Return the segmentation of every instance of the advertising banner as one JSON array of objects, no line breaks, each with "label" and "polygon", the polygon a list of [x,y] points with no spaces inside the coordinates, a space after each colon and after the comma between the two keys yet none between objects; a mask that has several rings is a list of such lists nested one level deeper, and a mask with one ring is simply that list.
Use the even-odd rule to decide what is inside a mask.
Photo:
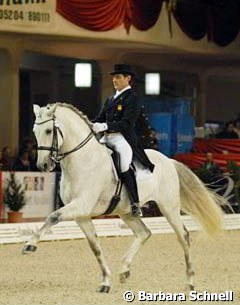
[{"label": "advertising banner", "polygon": [[56,8],[56,0],[0,0],[0,24],[24,26],[29,27],[29,26],[46,27],[53,26],[54,22],[54,16]]},{"label": "advertising banner", "polygon": [[[22,186],[25,191],[26,204],[21,211],[23,214],[23,218],[39,218],[48,216],[54,209],[55,182],[55,173],[28,172],[16,172],[16,177],[17,183],[21,183]],[[2,172],[3,188],[7,185],[7,179],[9,179],[9,172]]]}]

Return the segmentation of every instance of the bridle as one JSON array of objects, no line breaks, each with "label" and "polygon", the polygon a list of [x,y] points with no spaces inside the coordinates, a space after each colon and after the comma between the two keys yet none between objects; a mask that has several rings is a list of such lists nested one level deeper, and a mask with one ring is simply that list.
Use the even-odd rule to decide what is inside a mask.
[{"label": "bridle", "polygon": [[64,141],[64,137],[59,124],[56,120],[56,118],[54,114],[53,114],[52,118],[49,119],[41,122],[35,122],[36,125],[41,125],[46,123],[50,121],[53,121],[53,134],[52,143],[51,147],[45,146],[39,146],[38,145],[37,150],[43,150],[50,151],[50,155],[49,158],[56,163],[60,163],[61,159],[62,160],[68,155],[74,152],[75,152],[87,144],[94,134],[92,130],[90,132],[86,138],[79,144],[76,147],[69,151],[62,153],[59,152],[58,143],[58,132]]}]

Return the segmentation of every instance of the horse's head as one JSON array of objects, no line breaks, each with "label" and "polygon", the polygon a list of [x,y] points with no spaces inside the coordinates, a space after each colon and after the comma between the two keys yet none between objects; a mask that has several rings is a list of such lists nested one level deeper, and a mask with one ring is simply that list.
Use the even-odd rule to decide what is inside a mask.
[{"label": "horse's head", "polygon": [[46,107],[41,107],[37,105],[33,105],[33,110],[36,118],[35,121],[33,131],[36,137],[37,142],[38,146],[38,151],[37,166],[40,170],[45,171],[49,171],[53,170],[55,166],[54,157],[61,147],[63,143],[63,135],[61,130],[59,127],[59,123],[55,116],[55,111],[58,104],[53,104]]}]

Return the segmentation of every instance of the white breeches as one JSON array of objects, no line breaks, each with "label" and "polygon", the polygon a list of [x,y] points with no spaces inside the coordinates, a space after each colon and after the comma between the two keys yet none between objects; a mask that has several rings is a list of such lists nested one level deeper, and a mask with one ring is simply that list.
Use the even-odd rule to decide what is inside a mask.
[{"label": "white breeches", "polygon": [[125,172],[129,170],[130,165],[132,161],[133,154],[132,149],[128,142],[126,140],[121,133],[115,133],[111,134],[107,134],[102,138],[100,140],[101,143],[107,143],[113,150],[117,151],[120,155],[120,166],[121,172]]}]

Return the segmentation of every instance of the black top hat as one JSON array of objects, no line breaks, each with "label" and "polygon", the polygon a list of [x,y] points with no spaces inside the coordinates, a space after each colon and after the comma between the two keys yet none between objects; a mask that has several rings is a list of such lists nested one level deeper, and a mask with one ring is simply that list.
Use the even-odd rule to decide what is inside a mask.
[{"label": "black top hat", "polygon": [[114,71],[110,72],[111,75],[120,74],[124,74],[128,75],[135,76],[135,74],[133,70],[132,72],[131,66],[126,64],[115,64],[114,67]]}]

